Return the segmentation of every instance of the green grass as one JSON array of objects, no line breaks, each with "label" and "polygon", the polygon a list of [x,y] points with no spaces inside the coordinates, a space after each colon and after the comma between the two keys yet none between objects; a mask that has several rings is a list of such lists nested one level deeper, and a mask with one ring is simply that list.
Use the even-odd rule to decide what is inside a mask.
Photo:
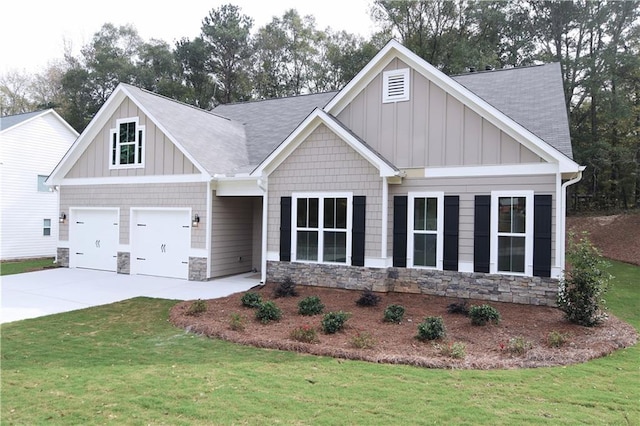
[{"label": "green grass", "polygon": [[17,261],[9,261],[0,263],[0,275],[7,275],[16,274],[49,268],[56,266],[53,264],[54,258],[40,258],[36,259],[32,259]]},{"label": "green grass", "polygon": [[[637,345],[606,357],[576,366],[502,371],[431,370],[407,366],[383,365],[245,347],[190,334],[171,326],[165,318],[174,301],[139,298],[106,306],[2,325],[2,424],[165,424],[178,425],[207,424],[491,424],[640,424],[640,349]],[[640,313],[637,308],[640,295],[640,268],[615,262],[611,272],[617,277],[608,296],[610,311],[640,329]]]}]

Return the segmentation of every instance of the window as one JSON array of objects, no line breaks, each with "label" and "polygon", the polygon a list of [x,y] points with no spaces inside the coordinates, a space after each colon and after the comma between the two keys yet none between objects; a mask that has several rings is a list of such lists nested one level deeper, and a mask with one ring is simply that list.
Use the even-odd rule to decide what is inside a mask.
[{"label": "window", "polygon": [[45,181],[49,177],[45,175],[38,175],[37,178],[37,191],[40,192],[50,192],[49,186],[45,185]]},{"label": "window", "polygon": [[409,261],[407,266],[442,269],[443,263],[443,236],[444,214],[444,193],[409,193],[408,219],[409,233],[407,240],[407,250]]},{"label": "window", "polygon": [[292,238],[295,249],[295,261],[350,264],[350,259],[347,255],[351,250],[351,194],[294,194],[293,212],[292,216],[293,226]]},{"label": "window", "polygon": [[492,250],[492,272],[532,275],[533,232],[533,192],[514,193],[494,192],[492,196],[492,230],[494,228]]},{"label": "window", "polygon": [[43,236],[50,236],[51,234],[51,219],[43,219]]},{"label": "window", "polygon": [[383,72],[383,79],[382,102],[387,103],[404,101],[408,101],[410,98],[410,71],[408,67],[404,69]]},{"label": "window", "polygon": [[117,127],[111,130],[111,155],[110,168],[119,168],[144,167],[144,126],[139,126],[137,118],[124,119],[117,120]]}]

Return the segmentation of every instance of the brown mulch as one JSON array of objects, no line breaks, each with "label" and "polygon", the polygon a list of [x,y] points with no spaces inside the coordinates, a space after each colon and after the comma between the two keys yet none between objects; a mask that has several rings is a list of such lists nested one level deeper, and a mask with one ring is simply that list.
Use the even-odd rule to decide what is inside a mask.
[{"label": "brown mulch", "polygon": [[640,213],[636,213],[621,214],[605,216],[577,217],[567,217],[567,229],[577,235],[584,231],[588,232],[590,241],[599,249],[603,256],[616,260],[637,265],[640,265]]},{"label": "brown mulch", "polygon": [[[254,310],[241,306],[242,293],[219,299],[207,300],[207,311],[199,316],[188,315],[187,311],[194,301],[188,301],[177,304],[170,313],[170,322],[189,331],[245,345],[381,363],[406,364],[435,368],[484,369],[555,366],[578,363],[606,355],[618,349],[631,346],[637,342],[638,336],[634,328],[612,316],[600,326],[589,328],[568,323],[559,309],[548,307],[468,300],[468,305],[488,303],[500,312],[502,320],[498,325],[473,326],[467,316],[447,313],[447,306],[460,300],[442,297],[401,293],[380,294],[381,300],[377,307],[359,307],[355,303],[362,293],[358,291],[302,286],[297,286],[298,297],[273,299],[273,283],[252,290],[262,295],[263,300],[273,300],[284,311],[281,321],[265,325],[256,320]],[[322,315],[310,317],[299,315],[297,305],[302,298],[313,295],[319,296],[327,312],[343,310],[352,314],[344,330],[332,335],[323,334],[320,326]],[[423,342],[416,339],[417,326],[427,316],[439,316],[443,318],[447,333],[445,341]],[[317,343],[300,343],[290,338],[291,330],[306,325],[315,328],[319,339]],[[401,304],[406,310],[401,325],[383,322],[383,310],[390,304]],[[453,342],[462,342],[466,347],[465,359],[456,359],[443,355],[439,349]],[[353,346],[353,337],[362,332],[370,333],[375,343],[371,349],[359,349]],[[514,354],[509,349],[509,341],[514,338],[522,338],[533,346],[523,355]],[[567,342],[561,348],[550,348],[546,341],[551,330],[567,335]],[[230,327],[231,314],[241,314],[245,319],[245,331],[233,331]]]}]

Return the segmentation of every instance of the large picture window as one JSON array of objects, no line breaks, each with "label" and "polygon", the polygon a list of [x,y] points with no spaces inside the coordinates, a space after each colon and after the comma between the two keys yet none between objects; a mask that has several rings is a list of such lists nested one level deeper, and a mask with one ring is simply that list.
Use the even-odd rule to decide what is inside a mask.
[{"label": "large picture window", "polygon": [[443,193],[409,193],[408,217],[409,235],[407,239],[407,251],[409,258],[408,267],[418,267],[442,269],[443,261],[443,243],[444,197]]},{"label": "large picture window", "polygon": [[296,194],[294,198],[292,219],[294,226],[292,238],[295,242],[295,261],[351,264],[349,258],[351,239],[351,194]]},{"label": "large picture window", "polygon": [[529,192],[517,193],[508,193],[498,192],[492,194],[493,236],[494,240],[492,256],[493,272],[523,274],[530,275],[532,266],[533,228],[533,194]]},{"label": "large picture window", "polygon": [[124,119],[117,120],[117,125],[115,129],[111,129],[111,160],[110,164],[111,168],[117,168],[140,167],[144,166],[144,126],[140,126],[137,118]]}]

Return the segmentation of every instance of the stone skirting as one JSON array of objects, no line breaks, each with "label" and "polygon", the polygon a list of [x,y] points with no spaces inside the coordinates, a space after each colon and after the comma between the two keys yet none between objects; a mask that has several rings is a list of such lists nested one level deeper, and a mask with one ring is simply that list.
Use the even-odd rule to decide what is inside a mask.
[{"label": "stone skirting", "polygon": [[188,277],[189,281],[207,281],[207,265],[208,259],[203,257],[189,257],[189,275]]},{"label": "stone skirting", "polygon": [[69,267],[69,248],[64,248],[58,247],[56,256],[57,264],[61,267]]},{"label": "stone skirting", "polygon": [[458,298],[466,298],[523,304],[555,306],[558,288],[558,280],[549,278],[513,276],[507,275],[430,270],[407,268],[378,268],[269,261],[267,265],[267,281],[280,282],[289,276],[296,284],[358,290],[368,289],[381,292],[396,292],[425,294]]},{"label": "stone skirting", "polygon": [[117,252],[117,273],[124,274],[130,274],[130,268],[131,264],[130,257],[130,253],[126,252]]}]

